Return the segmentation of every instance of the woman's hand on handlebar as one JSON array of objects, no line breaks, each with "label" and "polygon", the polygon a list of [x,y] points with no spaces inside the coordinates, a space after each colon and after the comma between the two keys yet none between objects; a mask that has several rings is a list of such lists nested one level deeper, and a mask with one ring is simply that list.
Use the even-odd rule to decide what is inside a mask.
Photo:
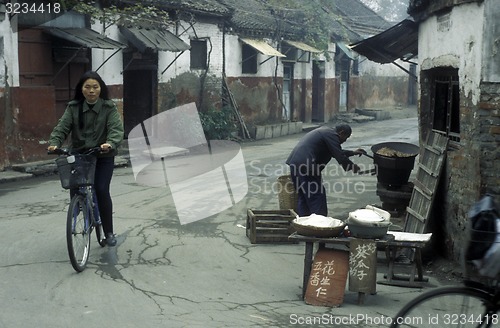
[{"label": "woman's hand on handlebar", "polygon": [[105,143],[100,146],[100,150],[102,153],[106,153],[110,151],[112,148],[111,144],[107,143]]},{"label": "woman's hand on handlebar", "polygon": [[57,146],[49,146],[47,149],[47,153],[50,155],[67,155],[69,154],[68,150],[64,148],[60,148]]}]

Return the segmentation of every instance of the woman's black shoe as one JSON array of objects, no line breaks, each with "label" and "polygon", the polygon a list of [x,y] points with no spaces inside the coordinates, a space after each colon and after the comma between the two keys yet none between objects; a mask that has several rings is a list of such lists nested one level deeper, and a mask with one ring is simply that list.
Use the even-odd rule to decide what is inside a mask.
[{"label": "woman's black shoe", "polygon": [[115,246],[117,242],[115,237],[112,233],[108,233],[106,236],[106,244],[109,246]]}]

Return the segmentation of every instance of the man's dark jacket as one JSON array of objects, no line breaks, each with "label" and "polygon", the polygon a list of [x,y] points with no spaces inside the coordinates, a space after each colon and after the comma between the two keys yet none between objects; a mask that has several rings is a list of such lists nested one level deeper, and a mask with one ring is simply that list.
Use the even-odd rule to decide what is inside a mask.
[{"label": "man's dark jacket", "polygon": [[324,126],[309,132],[299,141],[286,161],[292,170],[297,170],[295,174],[318,176],[330,160],[334,158],[346,171],[351,170],[354,164],[348,157],[353,156],[355,152],[347,150],[342,150],[339,134],[333,128]]}]

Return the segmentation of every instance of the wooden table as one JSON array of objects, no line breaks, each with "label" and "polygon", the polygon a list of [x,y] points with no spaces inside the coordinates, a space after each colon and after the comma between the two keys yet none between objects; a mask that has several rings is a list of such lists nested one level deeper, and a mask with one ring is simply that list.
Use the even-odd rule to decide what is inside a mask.
[{"label": "wooden table", "polygon": [[[381,284],[396,286],[422,288],[429,279],[423,276],[423,266],[421,256],[422,250],[429,242],[432,234],[419,234],[403,232],[393,232],[395,235],[395,239],[388,242],[385,246],[386,256],[388,263],[388,271],[385,280],[377,282]],[[398,267],[406,267],[411,271],[407,277],[395,274]],[[398,262],[398,255],[402,255],[408,255],[407,262]]]},{"label": "wooden table", "polygon": [[[318,243],[319,248],[323,248],[327,246],[324,245],[331,245],[344,246],[348,251],[351,241],[356,238],[350,237],[335,237],[329,238],[313,237],[300,235],[295,232],[289,236],[289,240],[294,241],[301,242],[305,242],[305,251],[304,264],[303,283],[302,298],[304,298],[309,280],[311,272],[313,261],[313,254],[314,244]],[[373,239],[378,247],[387,247],[394,238],[392,235],[388,234],[384,238],[380,239]],[[358,304],[363,300],[361,298],[365,295],[359,295]]]}]

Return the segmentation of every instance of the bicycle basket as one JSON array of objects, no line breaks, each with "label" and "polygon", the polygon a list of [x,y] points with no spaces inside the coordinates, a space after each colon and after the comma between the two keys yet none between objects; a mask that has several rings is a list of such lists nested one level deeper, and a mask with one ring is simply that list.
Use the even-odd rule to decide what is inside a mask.
[{"label": "bicycle basket", "polygon": [[[60,157],[56,159],[56,163],[58,170],[62,188],[67,189],[73,189],[81,186],[92,185],[94,182],[96,160],[96,157],[91,155],[86,155],[78,154],[66,157]],[[74,158],[73,162],[70,161]]]}]

